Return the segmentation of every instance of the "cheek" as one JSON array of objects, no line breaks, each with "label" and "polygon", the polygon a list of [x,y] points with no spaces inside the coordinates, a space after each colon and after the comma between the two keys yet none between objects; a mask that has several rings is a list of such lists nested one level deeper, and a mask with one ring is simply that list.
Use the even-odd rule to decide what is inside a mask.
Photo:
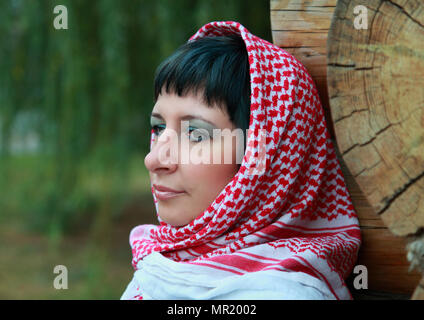
[{"label": "cheek", "polygon": [[221,164],[219,169],[223,176],[232,177],[237,173],[239,165],[243,157],[243,143],[240,143],[241,139],[234,137],[230,139],[226,138],[222,138],[221,142],[221,146],[215,144],[213,147],[212,153],[216,155],[217,154],[221,154]]},{"label": "cheek", "polygon": [[185,210],[184,214],[189,214],[191,220],[195,218],[205,210],[216,198],[232,178],[235,173],[233,166],[226,164],[198,164],[193,166],[188,165],[186,174],[184,174],[184,180],[190,196],[185,204],[185,208],[190,208],[190,211]]},{"label": "cheek", "polygon": [[[193,164],[181,165],[181,170],[185,180],[189,185],[191,190],[199,196],[203,195],[204,197],[209,199],[217,196],[219,193],[238,171],[238,166],[236,160],[236,149],[235,142],[231,145],[225,145],[222,141],[220,147],[219,144],[211,144],[210,164],[206,164],[202,163],[198,164]],[[213,158],[215,154],[215,159],[221,159],[221,163],[213,163]]]}]

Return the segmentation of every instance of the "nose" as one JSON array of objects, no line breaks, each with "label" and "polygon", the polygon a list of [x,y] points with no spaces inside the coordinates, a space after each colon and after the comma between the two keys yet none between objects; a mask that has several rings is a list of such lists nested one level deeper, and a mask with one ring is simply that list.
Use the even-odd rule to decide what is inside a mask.
[{"label": "nose", "polygon": [[154,140],[152,143],[150,152],[146,156],[144,160],[145,165],[148,170],[152,173],[161,174],[169,174],[174,172],[177,170],[179,161],[178,152],[178,137],[173,130],[166,128],[158,137],[154,135]]}]

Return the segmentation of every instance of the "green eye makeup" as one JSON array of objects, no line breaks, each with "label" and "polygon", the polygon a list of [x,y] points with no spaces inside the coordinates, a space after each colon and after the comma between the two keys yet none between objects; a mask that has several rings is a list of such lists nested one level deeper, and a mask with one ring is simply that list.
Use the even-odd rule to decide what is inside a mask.
[{"label": "green eye makeup", "polygon": [[[201,119],[193,118],[183,121],[188,121],[187,133],[189,137],[191,142],[199,142],[204,141],[208,139],[212,139],[213,135],[213,130],[218,128],[210,123]],[[160,117],[152,114],[150,119],[150,123],[151,129],[153,129],[155,134],[158,135],[166,128],[166,124],[164,124],[164,120]],[[185,126],[181,125],[182,129]]]}]

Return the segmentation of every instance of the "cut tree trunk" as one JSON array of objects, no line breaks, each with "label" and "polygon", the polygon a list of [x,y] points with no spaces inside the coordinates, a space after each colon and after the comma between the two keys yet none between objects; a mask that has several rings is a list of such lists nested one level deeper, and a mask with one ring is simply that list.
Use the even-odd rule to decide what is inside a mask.
[{"label": "cut tree trunk", "polygon": [[[422,182],[424,147],[424,137],[421,130],[424,126],[423,110],[424,96],[420,95],[423,90],[423,75],[422,71],[423,53],[418,41],[423,45],[422,30],[423,21],[418,16],[423,14],[423,5],[415,4],[419,13],[412,13],[411,8],[388,0],[384,7],[379,0],[365,3],[368,9],[368,30],[357,30],[353,28],[355,17],[353,10],[354,6],[365,2],[354,1],[318,0],[314,1],[298,0],[271,0],[271,24],[274,43],[293,55],[305,65],[315,82],[323,105],[328,127],[336,146],[343,173],[360,223],[363,240],[357,263],[367,266],[370,290],[411,294],[421,278],[418,271],[408,272],[409,266],[406,256],[407,239],[395,235],[405,234],[405,225],[421,225],[424,198],[415,193],[408,204],[396,201],[405,201],[404,197]],[[376,113],[381,111],[381,100],[384,96],[385,106],[392,105],[394,99],[405,104],[409,96],[415,104],[410,103],[404,108],[393,108],[384,116],[387,122],[377,121]],[[397,169],[411,178],[396,189],[395,185],[389,186],[389,181],[398,177],[393,170],[398,159],[403,159],[405,165],[414,166],[415,171],[398,165]],[[409,212],[413,219],[381,219],[379,212],[389,213],[401,205],[406,208],[401,212]],[[367,146],[373,151],[370,147],[375,143],[383,143],[382,137],[388,138],[382,149],[368,155],[357,152]],[[376,206],[375,195],[381,194],[386,190],[386,198],[379,196],[384,206]],[[402,73],[401,57],[409,57],[403,63],[410,63],[406,73]],[[410,42],[406,32],[417,32],[418,38]],[[404,158],[387,159],[393,150],[398,157],[403,152]],[[403,124],[408,124],[409,132],[398,133]],[[400,42],[393,42],[395,33],[403,37]],[[386,17],[388,5],[397,22],[393,22],[393,15]],[[391,73],[398,76],[398,83],[394,85]],[[383,69],[385,63],[392,63],[392,69]],[[410,142],[403,144],[398,141],[401,136]],[[406,39],[409,46],[396,46]],[[379,178],[369,175],[379,169]],[[369,123],[363,118],[367,113],[371,118]],[[413,233],[419,229],[409,228],[407,233]],[[365,181],[357,178],[368,176]],[[379,46],[379,42],[390,45]],[[370,191],[376,193],[370,198]],[[379,152],[385,156],[378,158]],[[385,9],[383,14],[378,9]],[[408,77],[413,72],[414,78]],[[398,23],[403,21],[403,26]]]},{"label": "cut tree trunk", "polygon": [[[399,236],[417,236],[424,231],[424,3],[420,0],[375,0],[366,2],[366,11],[357,12],[355,17],[355,7],[362,5],[364,1],[354,0],[350,1],[338,0],[328,38],[328,88],[332,116],[339,149],[349,169],[374,210],[382,219],[391,232]],[[419,285],[412,296],[415,300],[423,295],[418,292],[422,289]],[[360,28],[359,14],[363,14],[366,21],[364,28]],[[422,256],[424,252],[413,252]],[[415,257],[417,261],[423,258]],[[423,270],[424,265],[419,266]]]},{"label": "cut tree trunk", "polygon": [[331,23],[331,19],[338,0],[320,0],[316,1],[294,0],[270,0],[271,18],[271,23],[273,42],[297,58],[306,67],[313,78],[320,95],[328,125],[331,134],[334,138],[334,132],[331,120],[328,95],[327,90],[327,52],[326,45],[328,33]]},{"label": "cut tree trunk", "polygon": [[424,227],[424,2],[417,0],[367,1],[368,29],[358,31],[354,26],[354,7],[364,1],[354,0],[352,1],[340,1],[335,11],[333,23],[329,33],[328,46],[328,83],[332,114],[339,148],[345,161],[370,203],[393,233],[402,236],[412,235]]}]

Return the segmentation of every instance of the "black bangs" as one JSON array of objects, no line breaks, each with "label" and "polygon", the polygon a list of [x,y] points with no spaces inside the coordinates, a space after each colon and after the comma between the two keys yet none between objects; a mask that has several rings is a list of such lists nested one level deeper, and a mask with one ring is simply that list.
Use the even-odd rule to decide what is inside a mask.
[{"label": "black bangs", "polygon": [[186,43],[159,65],[156,71],[154,84],[155,96],[155,103],[163,88],[167,94],[173,93],[183,97],[189,93],[197,94],[201,93],[206,104],[211,107],[215,104],[229,114],[230,119],[237,127],[243,129],[245,133],[249,126],[250,114],[250,78],[248,54],[243,39],[236,35],[228,35],[228,36],[206,37]]}]

